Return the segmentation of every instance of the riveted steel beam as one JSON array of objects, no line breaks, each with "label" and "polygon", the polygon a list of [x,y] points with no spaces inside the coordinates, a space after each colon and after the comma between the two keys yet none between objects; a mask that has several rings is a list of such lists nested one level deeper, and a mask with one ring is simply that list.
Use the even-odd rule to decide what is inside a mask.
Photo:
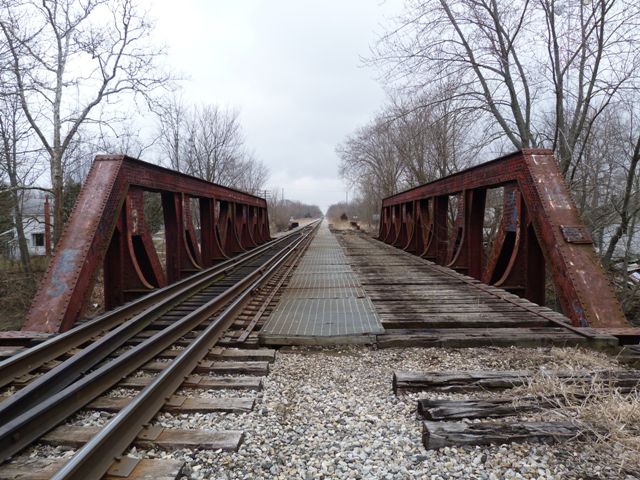
[{"label": "riveted steel beam", "polygon": [[[177,281],[229,257],[270,240],[266,200],[249,194],[125,156],[100,156],[95,159],[45,275],[40,285],[22,330],[56,333],[68,330],[82,314],[91,294],[99,271],[103,267],[105,278],[105,304],[110,309],[154,289]],[[145,220],[144,211],[145,192],[160,193],[164,223],[164,269]],[[192,199],[199,205],[200,232],[193,226]],[[244,235],[245,243],[240,243],[239,235]]]},{"label": "riveted steel beam", "polygon": [[[591,237],[581,220],[551,150],[530,149],[516,152],[384,199],[382,205],[379,239],[488,283],[516,293],[537,303],[544,303],[545,281],[545,264],[549,267],[563,311],[577,327],[625,327],[629,325],[594,249]],[[502,219],[490,252],[485,260],[483,253],[485,202],[487,189],[503,188]],[[451,203],[457,203],[457,216],[451,224],[448,216]]]}]

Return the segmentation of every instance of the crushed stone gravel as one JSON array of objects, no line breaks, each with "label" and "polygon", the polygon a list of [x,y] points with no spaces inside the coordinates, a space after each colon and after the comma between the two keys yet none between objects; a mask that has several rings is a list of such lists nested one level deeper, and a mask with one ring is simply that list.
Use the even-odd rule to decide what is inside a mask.
[{"label": "crushed stone gravel", "polygon": [[[246,414],[177,414],[161,413],[151,423],[167,427],[186,429],[243,430],[246,439],[238,452],[181,449],[174,451],[131,449],[126,454],[144,458],[177,458],[186,462],[183,479],[409,479],[443,480],[448,479],[634,479],[626,475],[578,442],[551,445],[528,443],[425,451],[421,442],[421,426],[416,414],[416,399],[421,398],[462,398],[465,394],[447,394],[428,392],[394,395],[390,386],[394,370],[433,371],[479,370],[621,368],[614,360],[604,354],[572,348],[554,348],[396,349],[376,350],[365,347],[307,348],[290,348],[286,353],[279,353],[269,376],[264,379],[264,390],[258,393],[255,410]],[[38,444],[22,453],[16,460],[35,457],[68,458],[75,450]],[[81,412],[67,423],[73,425],[104,425],[113,415],[97,412]],[[192,394],[206,396],[238,395],[238,391],[192,390]]]},{"label": "crushed stone gravel", "polygon": [[[463,448],[445,448],[435,451],[426,451],[421,444],[421,425],[416,416],[416,400],[429,395],[417,393],[395,396],[390,388],[393,370],[443,371],[489,369],[552,369],[620,368],[618,364],[606,355],[578,349],[541,348],[535,349],[500,348],[462,349],[401,349],[373,350],[365,347],[309,348],[289,349],[289,353],[279,353],[270,375],[265,379],[262,400],[251,413],[241,415],[224,413],[187,415],[161,414],[154,423],[167,427],[192,429],[245,430],[245,442],[236,453],[189,450],[169,452],[137,450],[129,453],[147,457],[177,457],[187,462],[184,479],[272,479],[352,478],[357,479],[535,479],[625,479],[621,473],[585,451],[577,441],[563,445],[517,444]],[[439,398],[460,398],[465,395],[439,394]]]}]

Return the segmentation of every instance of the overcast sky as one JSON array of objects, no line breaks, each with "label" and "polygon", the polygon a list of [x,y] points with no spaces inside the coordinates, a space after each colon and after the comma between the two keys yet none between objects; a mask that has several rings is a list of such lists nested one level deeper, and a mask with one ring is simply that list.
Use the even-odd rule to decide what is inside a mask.
[{"label": "overcast sky", "polygon": [[190,80],[185,82],[184,95],[187,101],[219,104],[239,109],[240,117],[250,149],[267,165],[271,173],[268,188],[284,188],[285,197],[319,205],[324,210],[332,203],[345,199],[345,185],[338,175],[338,160],[334,147],[358,127],[366,123],[385,101],[383,89],[376,80],[376,72],[363,66],[360,57],[368,54],[369,47],[402,7],[402,0],[270,0],[153,0],[150,12],[157,22],[157,36],[169,49],[168,64]]}]

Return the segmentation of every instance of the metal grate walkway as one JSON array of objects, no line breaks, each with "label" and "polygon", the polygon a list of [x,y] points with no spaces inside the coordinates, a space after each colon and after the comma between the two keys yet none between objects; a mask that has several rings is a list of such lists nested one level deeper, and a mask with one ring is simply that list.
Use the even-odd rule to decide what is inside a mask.
[{"label": "metal grate walkway", "polygon": [[276,338],[289,337],[305,337],[309,338],[324,337],[341,337],[354,335],[375,334],[384,332],[370,299],[366,296],[356,275],[348,263],[342,248],[329,229],[325,219],[290,280],[276,308],[262,329],[260,335],[266,343]]}]

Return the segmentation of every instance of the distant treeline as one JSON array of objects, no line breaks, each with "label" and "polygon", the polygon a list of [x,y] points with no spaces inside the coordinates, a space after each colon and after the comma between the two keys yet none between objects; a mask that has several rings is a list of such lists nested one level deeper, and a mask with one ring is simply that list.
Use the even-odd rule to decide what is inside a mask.
[{"label": "distant treeline", "polygon": [[272,226],[276,231],[282,231],[287,229],[291,218],[295,219],[312,218],[318,218],[322,217],[322,212],[317,205],[310,205],[300,202],[276,197],[268,199],[269,214]]}]

